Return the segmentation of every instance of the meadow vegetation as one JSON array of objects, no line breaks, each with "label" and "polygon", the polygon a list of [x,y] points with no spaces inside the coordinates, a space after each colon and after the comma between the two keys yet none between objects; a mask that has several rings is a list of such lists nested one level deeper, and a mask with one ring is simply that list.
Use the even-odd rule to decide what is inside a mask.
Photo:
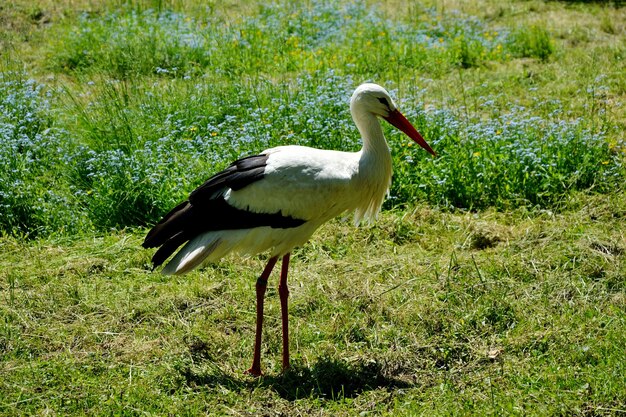
[{"label": "meadow vegetation", "polygon": [[[593,2],[481,1],[370,2],[366,1],[181,2],[173,1],[116,2],[21,0],[0,7],[0,248],[0,414],[231,415],[614,415],[626,413],[626,239],[625,235],[626,89],[626,7]],[[279,374],[280,334],[276,293],[269,290],[264,363],[268,375],[257,380],[242,374],[251,356],[254,326],[254,282],[264,258],[229,258],[183,277],[164,277],[149,268],[150,255],[139,247],[147,228],[209,176],[236,158],[284,143],[356,151],[361,144],[347,104],[354,87],[368,80],[384,85],[440,156],[434,159],[385,125],[394,161],[394,180],[379,223],[357,229],[340,220],[332,222],[294,255],[291,298],[293,371]]]}]

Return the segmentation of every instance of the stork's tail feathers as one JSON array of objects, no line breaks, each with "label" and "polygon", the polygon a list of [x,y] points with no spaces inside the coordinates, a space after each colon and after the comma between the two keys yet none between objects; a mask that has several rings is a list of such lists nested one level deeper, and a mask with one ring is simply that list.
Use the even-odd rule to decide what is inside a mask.
[{"label": "stork's tail feathers", "polygon": [[147,235],[142,245],[145,248],[159,248],[152,257],[153,267],[156,268],[163,264],[170,256],[176,252],[181,245],[186,244],[166,265],[162,273],[168,275],[185,273],[200,265],[204,260],[217,261],[231,250],[233,245],[222,239],[223,232],[219,231],[208,232],[195,236],[189,236],[189,226],[194,215],[191,204],[187,200],[175,208],[164,217]]},{"label": "stork's tail feathers", "polygon": [[[225,252],[219,249],[222,242],[218,235],[221,233],[214,233],[199,236],[186,244],[167,264],[161,272],[166,275],[171,275],[175,274],[179,275],[190,271],[199,265],[209,257],[216,259],[221,258],[220,254]],[[213,254],[219,256],[210,256]]]},{"label": "stork's tail feathers", "polygon": [[190,240],[166,265],[161,272],[167,275],[180,275],[188,272],[205,262],[216,262],[232,251],[237,249],[237,245],[250,230],[238,230],[236,231],[217,231],[204,233]]}]

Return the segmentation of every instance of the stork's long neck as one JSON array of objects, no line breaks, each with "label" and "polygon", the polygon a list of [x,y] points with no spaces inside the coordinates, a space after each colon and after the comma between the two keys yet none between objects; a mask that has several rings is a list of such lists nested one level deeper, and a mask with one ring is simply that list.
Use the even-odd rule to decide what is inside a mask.
[{"label": "stork's long neck", "polygon": [[369,181],[380,183],[376,186],[383,187],[385,192],[391,179],[392,163],[391,156],[389,148],[384,136],[381,125],[377,117],[370,112],[352,108],[352,117],[361,135],[363,142],[363,147],[361,151],[361,158],[360,167],[361,175],[367,176]]},{"label": "stork's long neck", "polygon": [[363,218],[370,220],[374,219],[380,208],[391,183],[392,167],[391,155],[379,121],[372,113],[364,111],[356,111],[353,107],[352,112],[353,119],[361,135],[363,142],[363,147],[360,153],[358,173],[357,189],[354,194],[360,196],[355,208],[355,222],[359,223]]},{"label": "stork's long neck", "polygon": [[384,136],[382,128],[378,118],[369,112],[363,111],[353,110],[352,115],[354,121],[361,135],[363,143],[362,156],[380,163],[388,162],[389,167],[391,163],[391,158],[389,148]]}]

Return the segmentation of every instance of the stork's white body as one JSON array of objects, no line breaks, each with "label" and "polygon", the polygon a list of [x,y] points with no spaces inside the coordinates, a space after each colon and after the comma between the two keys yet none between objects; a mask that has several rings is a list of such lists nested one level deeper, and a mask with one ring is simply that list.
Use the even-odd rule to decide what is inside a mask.
[{"label": "stork's white body", "polygon": [[303,245],[322,224],[347,211],[354,211],[356,225],[363,220],[373,220],[379,212],[390,185],[392,172],[391,156],[379,122],[374,115],[368,112],[361,112],[353,105],[352,110],[354,121],[363,135],[364,146],[362,150],[353,153],[298,146],[282,146],[266,150],[261,153],[269,156],[264,178],[238,191],[228,190],[224,195],[225,200],[233,207],[257,213],[271,213],[280,212],[284,215],[307,220],[303,225],[294,228],[282,229],[265,226],[246,229],[213,231],[201,234],[188,242],[172,259],[163,270],[163,274],[181,274],[189,271],[204,262],[215,262],[230,252],[251,255],[269,251],[272,256],[281,256],[290,252],[295,247]]}]

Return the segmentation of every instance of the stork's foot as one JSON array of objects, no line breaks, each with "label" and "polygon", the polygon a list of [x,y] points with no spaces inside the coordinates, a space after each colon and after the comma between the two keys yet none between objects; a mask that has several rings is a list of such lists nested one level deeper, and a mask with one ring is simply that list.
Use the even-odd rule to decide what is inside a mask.
[{"label": "stork's foot", "polygon": [[[245,375],[249,375],[255,377],[259,377],[264,376],[264,375],[260,368],[256,368],[252,367],[250,368],[244,372]],[[287,365],[282,367],[281,375],[284,375],[291,371],[291,367],[288,363]]]},{"label": "stork's foot", "polygon": [[253,366],[244,372],[245,375],[250,375],[254,377],[259,377],[263,375],[262,371],[261,371],[260,367],[257,367]]}]

